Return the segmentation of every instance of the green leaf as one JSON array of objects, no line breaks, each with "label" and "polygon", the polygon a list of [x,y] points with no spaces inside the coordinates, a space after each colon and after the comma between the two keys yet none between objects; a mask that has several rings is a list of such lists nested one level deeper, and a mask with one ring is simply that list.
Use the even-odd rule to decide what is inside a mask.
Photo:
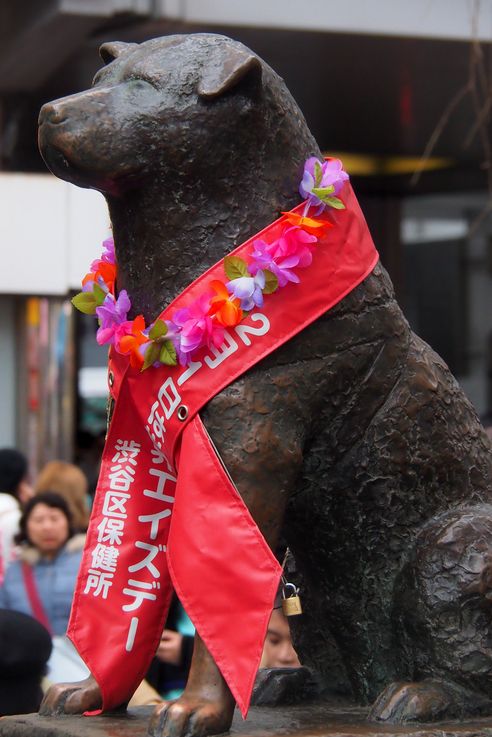
[{"label": "green leaf", "polygon": [[312,193],[318,197],[322,202],[326,204],[326,199],[333,193],[335,189],[333,185],[327,187],[322,188],[316,187],[312,189]]},{"label": "green leaf", "polygon": [[173,344],[170,340],[166,340],[161,347],[160,352],[159,358],[160,362],[166,365],[173,366],[177,365],[177,357],[175,348]]},{"label": "green leaf", "polygon": [[314,169],[315,179],[315,187],[318,188],[321,183],[322,179],[322,167],[318,160],[317,162],[316,160]]},{"label": "green leaf", "polygon": [[343,202],[339,198],[335,197],[327,197],[324,203],[336,209],[345,209],[345,206]]},{"label": "green leaf", "polygon": [[107,295],[107,294],[98,284],[94,283],[93,288],[93,294],[95,298],[96,304],[98,306],[102,305]]},{"label": "green leaf", "polygon": [[278,288],[278,279],[275,274],[270,271],[266,269],[263,272],[265,276],[265,285],[262,292],[267,295],[275,292]]},{"label": "green leaf", "polygon": [[224,259],[224,267],[227,277],[231,280],[249,275],[246,262],[242,259],[238,257],[232,256],[226,256]]},{"label": "green leaf", "polygon": [[85,314],[94,315],[95,313],[97,304],[95,296],[92,292],[81,292],[75,295],[71,301],[74,307]]},{"label": "green leaf", "polygon": [[145,353],[144,358],[144,362],[141,370],[143,371],[148,368],[152,365],[159,360],[160,346],[156,343],[151,343],[148,347]]},{"label": "green leaf", "polygon": [[149,337],[152,341],[156,341],[160,338],[167,334],[168,328],[166,324],[163,320],[157,319],[151,329],[149,333]]}]

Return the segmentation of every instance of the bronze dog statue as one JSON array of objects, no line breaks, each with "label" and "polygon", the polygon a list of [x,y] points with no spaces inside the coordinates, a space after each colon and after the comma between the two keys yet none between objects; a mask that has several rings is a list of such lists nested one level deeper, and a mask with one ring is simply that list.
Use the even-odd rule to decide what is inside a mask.
[{"label": "bronze dog statue", "polygon": [[[327,686],[372,706],[372,718],[392,721],[423,720],[492,712],[490,677],[492,669],[492,635],[487,571],[492,539],[491,448],[472,408],[441,359],[411,331],[396,301],[386,272],[380,265],[334,309],[210,401],[202,418],[253,517],[272,549],[283,534],[294,554],[303,578],[305,614],[295,640],[302,662],[318,669]],[[304,160],[320,153],[300,112],[278,75],[245,47],[222,36],[199,34],[155,39],[141,44],[105,43],[100,52],[106,65],[96,76],[92,89],[45,105],[40,114],[40,148],[49,167],[59,178],[101,191],[107,199],[116,242],[119,271],[118,288],[131,290],[134,314],[155,315],[205,269],[299,201],[298,186]],[[235,704],[217,668],[197,635],[189,683],[182,698],[158,708],[150,726],[154,734],[207,734],[227,730]],[[98,684],[91,678],[77,686],[55,686],[45,699],[44,712],[78,712],[99,706]]]}]

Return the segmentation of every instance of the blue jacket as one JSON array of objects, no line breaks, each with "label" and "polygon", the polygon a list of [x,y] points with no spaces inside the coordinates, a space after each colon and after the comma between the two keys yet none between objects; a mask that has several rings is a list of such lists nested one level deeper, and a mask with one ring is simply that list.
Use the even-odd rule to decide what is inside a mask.
[{"label": "blue jacket", "polygon": [[27,562],[32,567],[39,597],[51,626],[52,635],[62,635],[66,632],[78,570],[80,565],[85,535],[77,535],[70,539],[54,560],[43,560],[35,548],[27,546],[21,547],[19,558],[8,566],[3,584],[0,588],[0,608],[19,611],[34,616],[25,587],[22,569],[22,561]]}]

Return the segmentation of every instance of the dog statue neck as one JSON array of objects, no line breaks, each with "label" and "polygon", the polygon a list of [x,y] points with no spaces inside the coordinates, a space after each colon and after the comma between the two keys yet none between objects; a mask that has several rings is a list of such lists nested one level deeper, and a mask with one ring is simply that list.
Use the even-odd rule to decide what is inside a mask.
[{"label": "dog statue neck", "polygon": [[313,149],[298,154],[296,163],[289,162],[290,173],[279,167],[272,167],[266,172],[261,162],[250,162],[239,171],[232,165],[221,178],[215,175],[203,179],[187,174],[181,178],[171,177],[158,177],[155,182],[128,192],[121,197],[107,197],[113,229],[118,267],[118,290],[126,289],[132,298],[132,317],[141,313],[150,322],[166,305],[203,272],[243,242],[280,216],[280,211],[290,209],[300,202],[298,187],[304,161]]}]

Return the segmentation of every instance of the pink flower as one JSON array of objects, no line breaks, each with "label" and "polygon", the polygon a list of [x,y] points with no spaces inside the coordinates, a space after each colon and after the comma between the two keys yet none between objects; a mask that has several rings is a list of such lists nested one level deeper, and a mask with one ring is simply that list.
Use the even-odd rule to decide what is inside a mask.
[{"label": "pink flower", "polygon": [[213,320],[208,314],[211,296],[208,292],[187,307],[177,310],[173,315],[172,320],[166,321],[168,328],[167,338],[173,341],[180,365],[186,366],[191,362],[194,354],[201,348],[205,346],[209,347],[214,346],[218,348],[223,343],[224,333],[224,328]]},{"label": "pink flower", "polygon": [[114,327],[113,336],[113,343],[117,351],[120,352],[119,350],[121,341],[124,337],[132,334],[133,321],[127,320]]},{"label": "pink flower", "polygon": [[260,270],[267,269],[276,275],[281,288],[289,282],[299,283],[299,277],[291,270],[295,267],[304,268],[311,264],[313,247],[318,239],[297,226],[293,226],[286,228],[279,239],[270,244],[258,239],[253,242],[254,249],[251,255],[251,261],[249,267],[249,272],[254,275]]}]

